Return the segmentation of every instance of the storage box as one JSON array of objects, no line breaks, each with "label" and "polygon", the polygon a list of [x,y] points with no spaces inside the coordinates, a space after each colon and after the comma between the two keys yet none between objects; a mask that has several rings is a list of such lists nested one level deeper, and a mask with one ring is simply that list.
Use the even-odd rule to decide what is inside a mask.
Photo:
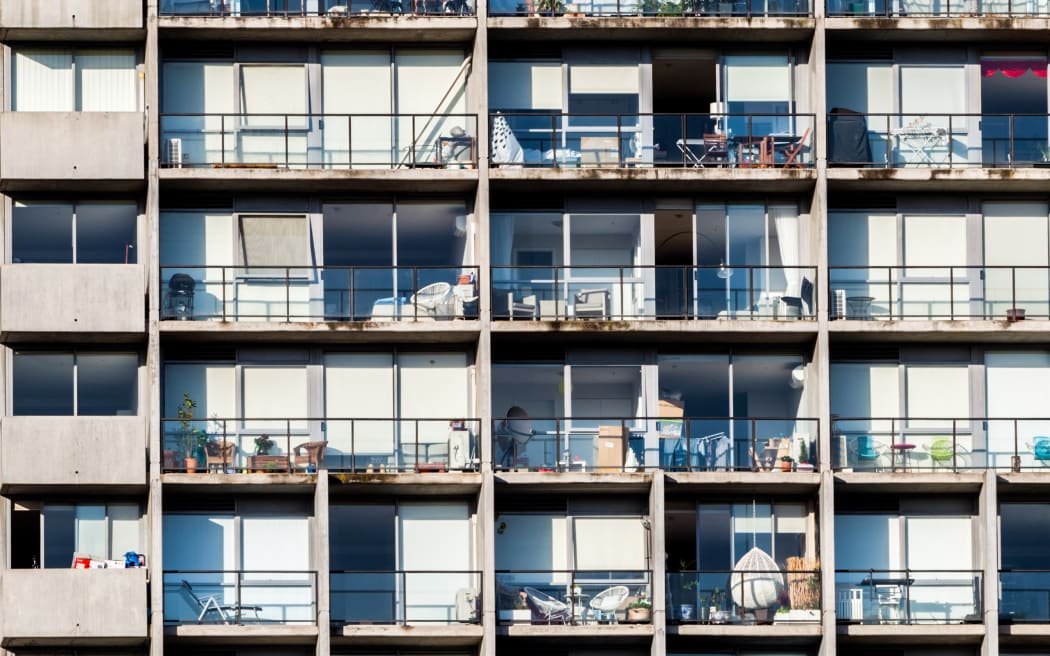
[{"label": "storage box", "polygon": [[658,412],[657,416],[660,418],[682,418],[684,415],[684,403],[678,400],[664,399],[658,400]]},{"label": "storage box", "polygon": [[624,465],[627,440],[626,428],[619,426],[599,426],[597,453],[597,471],[610,470],[621,471]]}]

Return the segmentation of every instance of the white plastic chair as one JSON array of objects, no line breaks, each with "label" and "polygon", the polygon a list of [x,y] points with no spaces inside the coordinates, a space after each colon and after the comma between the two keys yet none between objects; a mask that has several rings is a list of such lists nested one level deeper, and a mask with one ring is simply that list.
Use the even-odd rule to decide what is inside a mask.
[{"label": "white plastic chair", "polygon": [[560,624],[567,624],[569,617],[569,606],[553,597],[531,587],[524,587],[523,589],[526,594],[528,603],[532,609],[534,614],[538,616],[549,624],[557,623]]},{"label": "white plastic chair", "polygon": [[452,317],[451,306],[451,300],[453,296],[453,286],[446,282],[436,282],[417,290],[411,299],[411,303],[417,310],[420,316],[448,318]]},{"label": "white plastic chair", "polygon": [[614,624],[618,622],[616,612],[620,609],[629,594],[629,589],[625,586],[620,585],[608,588],[595,595],[589,602],[589,606],[598,622],[606,621]]}]

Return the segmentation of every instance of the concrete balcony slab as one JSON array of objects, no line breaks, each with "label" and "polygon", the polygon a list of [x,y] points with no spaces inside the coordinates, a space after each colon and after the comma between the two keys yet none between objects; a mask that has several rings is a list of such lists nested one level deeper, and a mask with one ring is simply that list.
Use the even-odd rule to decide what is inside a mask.
[{"label": "concrete balcony slab", "polygon": [[987,628],[982,624],[933,624],[911,625],[889,624],[840,624],[837,628],[838,640],[845,644],[888,645],[939,645],[946,646],[979,644],[983,639]]},{"label": "concrete balcony slab", "polygon": [[295,624],[284,625],[272,624],[247,624],[237,625],[207,624],[188,624],[164,627],[165,638],[175,640],[181,644],[262,646],[267,645],[315,645],[319,631],[317,625]]},{"label": "concrete balcony slab", "polygon": [[1045,34],[1050,28],[1050,19],[1020,16],[984,16],[926,17],[880,17],[846,16],[848,17],[826,17],[825,22],[829,40],[866,40],[900,42],[905,41],[918,41],[929,42],[940,41],[989,42],[1012,41],[1045,42]]},{"label": "concrete balcony slab", "polygon": [[162,168],[159,173],[162,190],[273,192],[295,192],[299,193],[343,191],[402,192],[408,189],[419,192],[465,192],[477,187],[478,171],[474,169],[442,169],[420,168],[386,169],[290,169],[241,167],[219,168],[187,168]]},{"label": "concrete balcony slab", "polygon": [[51,40],[74,41],[97,40],[115,41],[126,40],[139,40],[145,37],[143,6],[142,0],[56,0],[45,2],[38,0],[4,0],[0,7],[0,41],[26,40],[43,41]]},{"label": "concrete balcony slab", "polygon": [[605,491],[632,492],[643,492],[648,490],[652,483],[653,474],[644,472],[554,472],[499,471],[495,472],[496,494],[540,493],[596,492]]},{"label": "concrete balcony slab", "polygon": [[635,184],[641,190],[667,192],[671,191],[692,192],[709,189],[722,191],[798,193],[814,189],[817,174],[815,169],[751,168],[685,168],[681,167],[593,168],[531,168],[504,166],[489,168],[489,178],[494,188],[535,192],[542,187],[543,191],[608,191],[622,193]]},{"label": "concrete balcony slab", "polygon": [[882,191],[917,191],[931,193],[935,191],[984,191],[1007,190],[1019,192],[1024,191],[1044,191],[1050,183],[1050,169],[1034,168],[948,168],[946,164],[944,168],[847,168],[831,167],[826,170],[829,192]]},{"label": "concrete balcony slab", "polygon": [[1020,321],[992,320],[944,320],[902,319],[898,320],[837,320],[829,322],[828,327],[830,339],[834,341],[927,342],[955,342],[1042,343],[1050,340],[1050,321],[1037,319]]},{"label": "concrete balcony slab", "polygon": [[705,638],[736,641],[743,639],[758,641],[767,640],[796,642],[800,640],[814,642],[819,641],[823,632],[821,623],[806,624],[802,623],[775,623],[768,625],[709,624],[693,624],[671,625],[667,627],[667,634],[682,636],[701,636]]},{"label": "concrete balcony slab", "polygon": [[146,282],[144,266],[132,264],[19,264],[0,265],[0,334],[7,341],[41,341],[48,337],[86,341],[142,341],[145,337],[145,310]]},{"label": "concrete balcony slab", "polygon": [[416,473],[412,472],[398,473],[349,473],[329,472],[329,488],[331,496],[381,495],[430,496],[452,496],[475,495],[479,492],[482,482],[482,474],[475,472],[451,472]]},{"label": "concrete balcony slab", "polygon": [[145,115],[141,112],[0,112],[0,140],[5,146],[0,156],[0,191],[26,190],[101,191],[137,189],[144,186],[145,166]]},{"label": "concrete balcony slab", "polygon": [[984,478],[984,473],[979,471],[954,473],[950,472],[835,472],[834,477],[836,491],[849,494],[874,492],[887,493],[945,493],[974,494],[980,491]]},{"label": "concrete balcony slab", "polygon": [[623,342],[695,342],[700,335],[705,341],[727,343],[743,341],[763,343],[792,344],[813,342],[818,332],[817,321],[787,320],[676,320],[654,319],[618,320],[575,320],[553,321],[510,320],[500,319],[491,322],[492,339],[509,339],[512,334],[516,340],[525,337],[539,341],[546,340],[590,341],[595,334],[602,334],[602,340],[613,340]]},{"label": "concrete balcony slab", "polygon": [[158,29],[162,39],[214,40],[249,40],[259,42],[293,41],[298,42],[335,42],[462,43],[472,41],[477,29],[478,19],[473,16],[452,16],[382,15],[363,14],[344,16],[262,16],[240,17],[162,16],[158,18]]},{"label": "concrete balcony slab", "polygon": [[424,320],[343,322],[313,321],[270,322],[248,321],[189,321],[167,320],[159,323],[161,337],[166,341],[235,341],[239,343],[279,341],[301,343],[380,343],[401,342],[424,343],[472,343],[477,341],[481,331],[481,321],[456,319],[445,321]]},{"label": "concrete balcony slab", "polygon": [[419,646],[423,644],[436,647],[468,647],[480,644],[484,631],[480,625],[472,624],[443,625],[420,623],[407,625],[379,625],[351,624],[333,628],[331,638],[333,644],[346,644],[376,646]]},{"label": "concrete balcony slab", "polygon": [[651,624],[605,624],[590,623],[581,625],[543,625],[519,624],[496,626],[496,636],[531,638],[570,639],[615,639],[619,641],[629,640],[632,638],[647,639],[654,635],[655,631]]},{"label": "concrete balcony slab", "polygon": [[298,473],[239,473],[229,474],[214,472],[210,473],[163,473],[160,480],[168,492],[179,494],[212,494],[224,492],[242,494],[313,494],[317,480],[317,474]]},{"label": "concrete balcony slab", "polygon": [[147,486],[146,458],[147,454],[147,434],[145,417],[106,416],[60,417],[10,416],[0,419],[0,491],[8,494],[38,492],[56,486],[76,486],[81,492],[94,489],[109,492],[142,492]]},{"label": "concrete balcony slab", "polygon": [[651,41],[655,39],[689,41],[701,33],[706,42],[800,42],[811,38],[815,27],[816,19],[803,17],[782,17],[652,16],[561,16],[551,17],[529,16],[489,17],[487,23],[490,40],[565,40],[570,29],[572,40],[624,40]]},{"label": "concrete balcony slab", "polygon": [[132,646],[145,644],[148,636],[147,611],[147,569],[41,569],[4,571],[0,599],[4,611],[0,616],[0,633],[3,647],[62,645],[85,646]]},{"label": "concrete balcony slab", "polygon": [[[815,472],[783,472],[779,471],[761,472],[742,472],[665,472],[665,490],[668,495],[707,493],[733,494],[742,493],[812,496],[820,487],[820,474]],[[692,625],[682,625],[686,628]]]}]

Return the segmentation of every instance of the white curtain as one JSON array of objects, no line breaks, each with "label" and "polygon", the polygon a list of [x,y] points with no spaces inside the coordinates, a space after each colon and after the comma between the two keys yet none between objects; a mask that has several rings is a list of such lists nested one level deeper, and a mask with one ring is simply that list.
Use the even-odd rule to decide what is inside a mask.
[{"label": "white curtain", "polygon": [[[512,266],[512,252],[516,221],[516,217],[511,214],[499,214],[493,216],[490,225],[490,250],[491,262],[495,265]],[[493,280],[510,280],[513,272],[505,267],[498,269],[493,269]]]},{"label": "white curtain", "polygon": [[77,78],[76,82],[77,106],[80,111],[133,112],[137,110],[137,76],[134,51],[128,50],[101,50],[77,54],[76,59]]},{"label": "white curtain", "polygon": [[784,275],[786,283],[786,295],[791,296],[800,294],[801,286],[801,271],[795,267],[800,266],[799,255],[799,224],[797,208],[789,206],[769,206],[769,213],[773,221],[777,235],[777,239],[781,264],[784,268]]},{"label": "white curtain", "polygon": [[67,50],[22,50],[15,53],[14,62],[14,99],[12,105],[13,111],[74,111],[72,68],[72,52]]}]

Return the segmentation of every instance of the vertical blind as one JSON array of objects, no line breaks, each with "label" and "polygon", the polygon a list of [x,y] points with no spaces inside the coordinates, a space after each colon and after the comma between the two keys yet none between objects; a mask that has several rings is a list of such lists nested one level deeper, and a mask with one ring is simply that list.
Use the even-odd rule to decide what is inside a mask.
[{"label": "vertical blind", "polygon": [[13,104],[15,111],[50,111],[125,112],[136,111],[138,105],[136,60],[135,51],[128,49],[89,50],[81,52],[53,49],[17,50],[14,59],[15,96]]}]

